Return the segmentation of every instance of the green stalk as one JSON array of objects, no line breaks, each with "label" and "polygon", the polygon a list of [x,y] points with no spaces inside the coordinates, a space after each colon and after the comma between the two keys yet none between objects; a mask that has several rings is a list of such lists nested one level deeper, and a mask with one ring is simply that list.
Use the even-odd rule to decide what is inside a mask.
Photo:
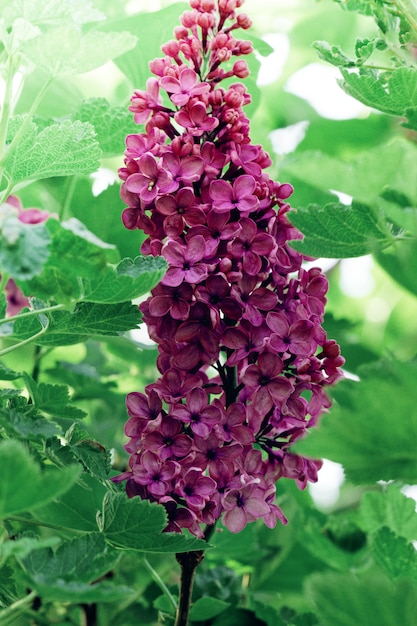
[{"label": "green stalk", "polygon": [[15,73],[14,60],[12,56],[9,56],[6,80],[5,85],[5,91],[0,121],[0,149],[1,161],[7,149],[6,144],[9,121],[12,112],[11,107],[13,87],[13,81]]},{"label": "green stalk", "polygon": [[66,306],[62,304],[54,305],[51,306],[24,312],[16,315],[1,319],[0,320],[0,325],[2,324],[11,322],[25,318],[41,314],[52,312],[58,310],[62,310],[66,308]]},{"label": "green stalk", "polygon": [[31,591],[29,594],[18,600],[5,609],[0,612],[0,625],[5,625],[6,623],[10,623],[10,618],[16,619],[14,618],[18,617],[12,614],[20,612],[22,608],[23,610],[27,605],[31,604],[37,595],[36,591]]},{"label": "green stalk", "polygon": [[30,337],[4,349],[0,351],[0,357],[5,355],[28,344],[37,339],[41,336],[47,331],[49,324],[48,325],[44,327],[37,333],[36,333]]},{"label": "green stalk", "polygon": [[402,14],[404,18],[408,23],[417,35],[417,4],[416,0],[395,0],[394,3]]},{"label": "green stalk", "polygon": [[164,594],[165,594],[173,608],[175,614],[177,610],[177,603],[175,599],[162,579],[156,570],[152,566],[146,558],[143,558],[142,561],[146,568],[150,573],[152,577],[155,582],[160,588]]},{"label": "green stalk", "polygon": [[[25,119],[18,131],[11,142],[3,152],[0,159],[0,167],[3,167],[5,162],[7,158],[8,153],[16,146],[24,134],[28,125],[30,124],[33,115],[38,107],[46,92],[49,87],[53,81],[53,78],[49,78],[44,84],[38,92],[29,110],[26,115]],[[6,127],[6,133],[7,131],[7,125]]]},{"label": "green stalk", "polygon": [[13,515],[7,517],[8,520],[22,523],[34,526],[44,527],[62,532],[75,534],[80,535],[84,535],[91,531],[80,530],[42,521],[34,520],[29,519],[22,516]]}]

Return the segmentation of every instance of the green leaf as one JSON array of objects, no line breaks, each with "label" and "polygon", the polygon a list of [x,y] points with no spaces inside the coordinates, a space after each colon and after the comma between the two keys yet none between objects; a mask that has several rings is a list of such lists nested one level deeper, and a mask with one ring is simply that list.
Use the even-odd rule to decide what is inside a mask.
[{"label": "green leaf", "polygon": [[115,494],[108,492],[104,500],[101,524],[101,528],[107,541],[113,546],[118,548],[138,551],[163,553],[170,552],[184,552],[196,550],[203,550],[208,547],[207,543],[201,540],[177,533],[163,533],[167,520],[165,509],[161,505],[137,498],[128,499],[124,493]]},{"label": "green leaf", "polygon": [[305,235],[303,241],[291,242],[291,246],[306,255],[316,257],[343,258],[356,257],[368,254],[384,248],[392,244],[396,240],[381,215],[378,215],[371,207],[354,201],[351,206],[335,203],[328,204],[323,208],[318,205],[313,204],[289,213],[290,221]]},{"label": "green leaf", "polygon": [[320,626],[356,626],[360,625],[373,626],[393,626],[393,624],[411,624],[415,621],[416,601],[416,588],[405,582],[394,587],[388,579],[370,575],[362,576],[327,572],[322,574],[315,574],[308,579],[306,585],[307,598],[313,603],[315,612],[319,618]]},{"label": "green leaf", "polygon": [[417,478],[417,460],[415,452],[417,445],[417,414],[415,409],[417,401],[417,391],[415,383],[417,372],[417,364],[413,362],[402,363],[393,360],[363,365],[359,370],[360,382],[348,380],[341,381],[332,394],[337,401],[328,415],[324,415],[318,427],[293,447],[297,452],[317,458],[325,458],[342,464],[348,479],[357,484],[369,484],[381,480],[400,480],[413,484]]},{"label": "green leaf", "polygon": [[11,141],[23,125],[26,126],[18,142],[7,153],[4,168],[4,174],[14,186],[40,179],[77,174],[89,174],[99,169],[101,153],[94,129],[91,124],[67,120],[48,126],[40,131],[32,119],[30,122],[25,114],[11,119],[9,130],[9,141]]},{"label": "green leaf", "polygon": [[387,250],[381,251],[376,255],[376,259],[381,267],[399,284],[417,297],[417,284],[415,270],[417,259],[417,238],[401,241],[401,245],[397,245]]},{"label": "green leaf", "polygon": [[37,464],[32,458],[20,442],[13,440],[0,441],[0,466],[2,470],[2,479],[0,485],[0,519],[18,513],[35,509],[54,499],[69,489],[77,479],[80,473],[80,467],[75,465],[57,470],[46,470],[42,472]]},{"label": "green leaf", "polygon": [[405,115],[406,110],[410,108],[417,109],[417,69],[409,67],[401,67],[381,76],[376,77],[374,72],[370,72],[365,74],[358,74],[341,69],[343,79],[341,85],[345,92],[366,105],[386,113],[399,116]]},{"label": "green leaf", "polygon": [[[109,304],[83,303],[78,304],[72,312],[66,311],[57,311],[48,314],[50,322],[46,333],[35,340],[35,344],[49,346],[64,346],[86,341],[89,337],[102,336],[112,336],[128,331],[137,327],[141,320],[141,316],[138,307],[128,302],[113,305]],[[32,317],[22,319],[18,318],[14,323],[12,339],[20,341],[30,338],[40,331],[41,323]]]},{"label": "green leaf", "polygon": [[11,603],[15,601],[18,595],[18,593],[15,578],[15,573],[12,567],[7,564],[0,568],[0,608],[4,608],[8,607]]},{"label": "green leaf", "polygon": [[402,578],[409,579],[417,584],[417,553],[415,547],[403,537],[397,535],[387,527],[382,527],[373,537],[371,543],[371,548],[375,561],[390,578],[396,580]]},{"label": "green leaf", "polygon": [[74,455],[83,465],[87,472],[98,479],[103,481],[108,480],[110,469],[110,457],[108,452],[105,447],[90,437],[89,434],[82,430],[75,422],[66,433],[66,439],[71,451]]},{"label": "green leaf", "polygon": [[32,294],[46,301],[53,298],[60,303],[65,303],[82,299],[81,279],[93,279],[100,280],[101,274],[105,272],[109,260],[113,260],[118,255],[114,247],[101,241],[92,233],[85,228],[83,224],[74,218],[60,224],[56,219],[50,219],[45,223],[51,238],[49,257],[41,272],[34,278],[25,282],[17,281],[19,286],[25,294]]},{"label": "green leaf", "polygon": [[13,556],[18,559],[26,558],[32,551],[45,549],[59,544],[61,540],[59,537],[46,537],[44,538],[29,536],[14,538],[13,540],[4,542],[0,544],[0,561],[5,560]]},{"label": "green leaf", "polygon": [[[171,5],[159,11],[146,13],[141,12],[108,24],[113,30],[122,31],[128,30],[137,37],[136,46],[127,53],[123,51],[114,61],[117,66],[127,77],[134,88],[144,89],[146,81],[149,77],[149,71],[148,62],[150,58],[162,56],[161,45],[171,39],[174,27],[179,25],[179,17],[184,9],[190,8],[186,3],[180,2]],[[146,55],[142,53],[146,49]]]},{"label": "green leaf", "polygon": [[49,549],[40,550],[32,553],[21,562],[32,585],[43,599],[51,601],[96,602],[106,602],[119,601],[129,596],[132,590],[106,582],[90,584],[112,570],[118,562],[120,555],[106,544],[103,537],[100,533],[90,533],[78,538],[62,543],[55,553]]},{"label": "green leaf", "polygon": [[37,409],[52,415],[62,418],[81,419],[87,415],[86,412],[73,405],[71,402],[68,386],[55,384],[43,383],[36,383],[30,376],[26,374],[25,379],[28,388],[30,392],[33,404]]},{"label": "green leaf", "polygon": [[209,597],[205,596],[198,599],[192,605],[189,618],[191,622],[199,622],[211,619],[219,615],[229,607],[231,606],[230,603],[213,597]]},{"label": "green leaf", "polygon": [[417,517],[415,509],[415,501],[411,498],[405,496],[401,491],[399,486],[395,484],[390,484],[385,486],[383,491],[376,492],[376,491],[365,493],[362,497],[357,516],[357,522],[362,529],[370,533],[375,533],[384,526],[388,527],[392,531],[401,536],[411,541],[417,539]]},{"label": "green leaf", "polygon": [[84,101],[73,115],[73,119],[89,123],[95,128],[97,140],[103,153],[103,157],[110,157],[122,154],[125,147],[125,139],[128,134],[138,133],[138,127],[134,120],[131,112],[125,107],[120,106],[116,107],[110,105],[108,101],[104,98],[93,98]]},{"label": "green leaf", "polygon": [[10,436],[19,438],[25,440],[38,441],[58,435],[62,435],[62,429],[58,424],[38,414],[38,412],[33,410],[33,406],[26,405],[24,408],[14,407],[12,402],[9,407],[0,409],[0,424]]},{"label": "green leaf", "polygon": [[23,564],[26,570],[33,579],[53,584],[57,578],[69,582],[90,583],[104,575],[114,567],[120,557],[120,553],[114,550],[107,545],[102,534],[97,532],[87,534],[62,543],[54,553],[49,547],[32,553],[27,557],[23,559]]},{"label": "green leaf", "polygon": [[338,67],[355,67],[355,62],[346,55],[338,45],[331,45],[326,41],[315,41],[312,45],[318,51],[318,55],[321,59]]},{"label": "green leaf", "polygon": [[106,492],[106,488],[96,479],[91,476],[87,473],[82,473],[80,482],[74,484],[64,493],[54,500],[41,507],[37,508],[33,514],[36,519],[73,529],[89,531],[97,531],[97,523],[96,519],[97,515],[102,509],[102,504],[103,498]]},{"label": "green leaf", "polygon": [[0,363],[0,380],[16,380],[23,377],[23,372],[17,372],[5,366],[4,364]]},{"label": "green leaf", "polygon": [[366,559],[368,555],[361,551],[350,552],[339,547],[335,542],[331,541],[324,529],[317,516],[311,515],[306,518],[302,529],[299,533],[299,541],[310,553],[318,559],[323,561],[328,565],[333,568],[340,571],[348,571],[353,568],[358,568]]},{"label": "green leaf", "polygon": [[1,223],[0,250],[0,265],[1,271],[6,273],[12,278],[18,280],[29,280],[41,272],[50,254],[49,247],[51,240],[46,223],[34,224],[26,224],[20,221],[17,216],[9,214],[2,218]]},{"label": "green leaf", "polygon": [[123,260],[115,267],[108,266],[105,271],[98,277],[83,281],[84,296],[84,300],[89,302],[116,303],[132,300],[147,293],[163,278],[167,267],[165,260],[161,257],[148,257],[138,256],[133,260],[128,258]]},{"label": "green leaf", "polygon": [[289,178],[293,175],[299,177],[301,171],[303,181],[318,189],[333,190],[347,194],[360,203],[367,204],[379,209],[381,193],[388,188],[404,195],[417,207],[417,195],[415,181],[417,177],[417,148],[412,142],[397,138],[384,144],[362,152],[357,156],[345,162],[339,159],[317,151],[307,151],[290,157],[285,164],[285,175]]},{"label": "green leaf", "polygon": [[36,38],[26,42],[23,49],[26,56],[36,60],[36,65],[55,78],[88,72],[103,65],[107,62],[133,48],[136,44],[137,38],[127,31],[121,32],[104,32],[96,30],[91,30],[83,33],[76,24],[64,24],[43,33]]}]

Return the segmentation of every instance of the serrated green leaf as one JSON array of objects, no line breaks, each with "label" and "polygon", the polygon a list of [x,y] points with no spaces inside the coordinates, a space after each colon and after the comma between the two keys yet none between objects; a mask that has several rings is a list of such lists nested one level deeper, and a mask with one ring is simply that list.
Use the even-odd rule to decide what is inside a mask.
[{"label": "serrated green leaf", "polygon": [[417,108],[417,69],[409,67],[400,67],[384,75],[376,77],[375,73],[363,74],[358,74],[341,69],[343,80],[340,84],[346,93],[368,106],[392,115],[403,116],[408,108]]},{"label": "serrated green leaf", "polygon": [[72,485],[70,489],[53,501],[46,504],[46,505],[36,509],[33,514],[36,519],[59,525],[67,528],[88,531],[92,532],[97,531],[97,523],[96,519],[97,515],[102,509],[102,504],[106,489],[98,480],[94,478],[87,473],[82,473],[80,482]]},{"label": "serrated green leaf", "polygon": [[362,64],[369,59],[369,58],[376,49],[380,50],[386,48],[387,44],[383,39],[377,38],[370,39],[368,38],[358,38],[355,43],[355,53],[358,59],[358,64]]},{"label": "serrated green leaf", "polygon": [[86,416],[86,412],[71,404],[69,389],[66,385],[43,383],[38,383],[31,378],[27,373],[25,379],[28,388],[34,405],[36,409],[61,418],[81,419]]},{"label": "serrated green leaf", "polygon": [[53,601],[94,602],[110,602],[124,599],[132,592],[129,588],[121,587],[105,582],[90,584],[113,569],[120,557],[119,553],[108,546],[100,533],[90,533],[81,537],[62,543],[55,552],[49,549],[40,550],[32,553],[21,561],[31,584],[43,599]]},{"label": "serrated green leaf", "polygon": [[78,424],[74,423],[65,435],[71,451],[77,459],[81,462],[88,473],[98,479],[103,481],[108,480],[110,469],[110,456],[105,447],[98,442],[92,439],[89,434],[82,430]]},{"label": "serrated green leaf", "polygon": [[338,45],[331,45],[325,41],[315,41],[312,45],[318,51],[318,55],[321,59],[334,65],[338,67],[351,67],[355,66],[355,62],[346,55]]},{"label": "serrated green leaf", "polygon": [[206,597],[208,596],[197,599],[192,605],[189,618],[193,622],[199,622],[211,619],[219,615],[228,608],[231,604],[213,597]]},{"label": "serrated green leaf", "polygon": [[291,157],[285,165],[285,172],[287,177],[302,175],[303,180],[318,189],[333,190],[347,194],[360,203],[368,204],[376,208],[380,208],[380,195],[388,188],[406,195],[413,204],[417,206],[417,192],[415,182],[417,178],[417,148],[412,142],[399,139],[384,144],[362,152],[357,156],[347,162],[316,151],[308,151]]},{"label": "serrated green leaf", "polygon": [[363,494],[357,516],[357,522],[362,529],[370,533],[375,533],[384,526],[399,535],[411,541],[417,539],[417,517],[415,509],[415,501],[411,498],[405,496],[401,491],[399,486],[395,484],[388,484],[383,491],[377,492],[374,491]]},{"label": "serrated green leaf", "polygon": [[16,582],[13,568],[7,564],[0,568],[0,608],[5,608],[9,606],[12,602],[16,600],[18,594]]},{"label": "serrated green leaf", "polygon": [[417,552],[414,546],[403,537],[397,535],[387,527],[383,527],[372,537],[371,546],[372,553],[376,562],[387,575],[392,579],[396,580],[405,578],[417,583]]},{"label": "serrated green leaf", "polygon": [[134,299],[145,294],[153,288],[164,276],[167,266],[165,260],[161,257],[144,257],[140,256],[133,259],[124,259],[115,267],[108,266],[101,276],[84,281],[83,285],[84,291],[84,300],[90,302],[113,303],[123,302]]},{"label": "serrated green leaf", "polygon": [[347,478],[356,484],[370,484],[380,480],[400,480],[413,484],[417,478],[417,458],[415,452],[417,445],[417,392],[415,382],[417,374],[417,364],[413,362],[402,363],[392,360],[366,365],[358,369],[360,383],[349,380],[341,381],[332,394],[336,400],[329,414],[323,417],[317,429],[311,431],[307,437],[295,445],[295,451],[317,458],[327,458],[343,465]]},{"label": "serrated green leaf", "polygon": [[371,574],[363,576],[327,572],[314,575],[307,579],[306,586],[307,598],[312,602],[315,612],[318,616],[320,626],[357,626],[361,624],[368,626],[393,626],[393,624],[414,624],[417,606],[416,587],[405,582],[395,586],[387,579]]},{"label": "serrated green leaf", "polygon": [[208,547],[206,542],[177,533],[163,533],[167,520],[165,509],[161,505],[137,498],[128,499],[124,493],[115,494],[108,492],[104,499],[101,525],[102,531],[107,541],[116,548],[146,552],[164,553],[169,552],[184,552],[196,550],[203,550]]},{"label": "serrated green leaf", "polygon": [[292,223],[303,233],[304,237],[302,241],[291,242],[291,246],[306,255],[315,257],[346,258],[362,256],[385,248],[391,245],[395,240],[388,226],[384,221],[382,216],[377,214],[371,207],[354,201],[351,206],[335,203],[328,204],[323,208],[318,205],[313,204],[305,208],[300,208],[290,213],[289,217]]},{"label": "serrated green leaf", "polygon": [[4,174],[13,186],[20,185],[24,182],[32,181],[51,177],[66,176],[77,174],[89,174],[97,170],[100,165],[101,151],[92,126],[87,123],[67,120],[48,126],[39,132],[37,125],[25,115],[11,118],[9,130],[9,143],[24,124],[25,128],[19,140],[7,153],[4,168]]},{"label": "serrated green leaf", "polygon": [[45,223],[51,238],[49,257],[41,272],[32,280],[24,281],[17,281],[19,286],[25,294],[35,295],[48,302],[52,297],[58,303],[66,303],[83,299],[81,279],[93,279],[100,280],[101,274],[105,272],[109,261],[118,256],[114,247],[101,241],[77,220],[73,218],[60,224],[56,219],[50,219]]},{"label": "serrated green leaf", "polygon": [[16,280],[29,280],[41,272],[50,254],[49,246],[51,242],[51,238],[46,223],[32,224],[27,224],[20,221],[16,215],[7,215],[1,221],[0,252],[0,271],[4,272],[12,278]]},{"label": "serrated green leaf", "polygon": [[34,552],[29,555],[22,560],[25,569],[34,581],[38,580],[45,584],[49,583],[53,584],[58,579],[68,582],[89,583],[99,578],[111,570],[120,558],[120,554],[107,545],[102,534],[97,532],[87,534],[68,541],[62,542],[55,552],[48,548]]},{"label": "serrated green leaf", "polygon": [[28,536],[25,536],[16,538],[11,541],[7,541],[0,544],[0,560],[5,560],[13,556],[14,558],[22,559],[28,556],[32,551],[41,550],[58,545],[61,540],[59,537],[46,537],[44,538]]},{"label": "serrated green leaf", "polygon": [[0,441],[0,466],[2,470],[2,479],[0,483],[0,518],[4,519],[14,514],[35,509],[54,499],[69,489],[79,476],[81,468],[76,466],[65,467],[59,471],[55,470],[42,471],[26,450],[22,444],[14,440]]},{"label": "serrated green leaf", "polygon": [[23,372],[17,372],[5,366],[4,364],[0,363],[0,380],[16,380],[23,377]]},{"label": "serrated green leaf", "polygon": [[[142,319],[138,307],[128,302],[113,305],[109,304],[83,303],[78,304],[72,312],[66,311],[56,311],[49,314],[49,325],[47,331],[35,340],[35,344],[49,346],[60,346],[69,345],[85,341],[89,338],[104,335],[112,336],[136,328]],[[14,323],[14,329],[11,339],[21,341],[34,336],[41,328],[40,322],[32,317],[22,319],[18,317]]]},{"label": "serrated green leaf", "polygon": [[58,424],[44,417],[26,405],[24,409],[20,410],[13,407],[0,409],[0,423],[9,435],[15,437],[25,440],[38,441],[58,435],[62,435],[62,429]]},{"label": "serrated green leaf", "polygon": [[104,157],[110,157],[122,154],[124,149],[126,136],[130,134],[137,133],[138,127],[134,121],[131,112],[125,107],[118,106],[118,107],[111,106],[105,98],[92,98],[83,102],[79,108],[73,115],[73,119],[89,123],[94,127],[98,141]]},{"label": "serrated green leaf", "polygon": [[83,33],[77,25],[65,24],[45,32],[40,36],[26,43],[23,49],[26,56],[36,60],[37,65],[54,78],[88,72],[103,65],[108,61],[132,49],[136,44],[137,38],[128,31],[120,32],[104,32],[96,30],[91,30]]}]

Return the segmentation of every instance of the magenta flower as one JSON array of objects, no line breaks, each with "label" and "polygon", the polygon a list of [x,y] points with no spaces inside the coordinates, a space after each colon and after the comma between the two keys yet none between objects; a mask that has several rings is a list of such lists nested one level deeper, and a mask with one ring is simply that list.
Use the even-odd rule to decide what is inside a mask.
[{"label": "magenta flower", "polygon": [[179,110],[174,116],[175,121],[189,132],[193,136],[198,137],[202,136],[205,132],[213,131],[219,124],[219,120],[209,115],[205,104],[200,101],[191,101],[186,108]]},{"label": "magenta flower", "polygon": [[177,287],[184,281],[191,283],[199,283],[207,277],[209,269],[206,263],[202,262],[206,254],[204,238],[201,236],[196,236],[184,245],[179,244],[177,241],[169,241],[162,251],[162,254],[169,264],[169,268],[162,281],[162,284]]},{"label": "magenta flower", "polygon": [[140,458],[140,462],[133,467],[133,480],[140,485],[146,486],[147,490],[155,497],[165,496],[172,489],[172,481],[180,472],[180,466],[177,462],[170,461],[162,462],[152,451],[144,451]]},{"label": "magenta flower", "polygon": [[157,80],[153,78],[149,78],[146,84],[146,91],[135,90],[135,91],[131,99],[131,104],[128,109],[133,112],[135,122],[139,124],[146,122],[152,112],[160,108],[162,104],[162,99],[159,94],[159,84]]},{"label": "magenta flower", "polygon": [[210,86],[208,83],[200,82],[197,74],[192,68],[182,67],[180,69],[178,79],[172,76],[164,76],[160,81],[160,86],[170,94],[170,98],[175,105],[181,107],[187,104],[192,97],[198,96],[208,92],[210,90]]},{"label": "magenta flower", "polygon": [[282,404],[290,395],[293,390],[293,385],[286,376],[281,376],[284,366],[282,359],[278,356],[269,352],[264,352],[259,355],[257,364],[250,365],[246,368],[242,377],[242,382],[253,390],[253,401],[258,413],[264,415],[277,403]]},{"label": "magenta flower", "polygon": [[178,459],[186,456],[190,451],[193,445],[192,439],[181,431],[181,425],[175,420],[165,416],[158,429],[151,432],[147,432],[144,436],[143,441],[144,448],[153,452],[164,462],[171,457]]},{"label": "magenta flower", "polygon": [[212,478],[205,476],[200,467],[191,467],[179,481],[178,480],[177,492],[179,496],[183,497],[187,505],[191,511],[202,510],[216,489],[216,483]]},{"label": "magenta flower", "polygon": [[270,506],[266,503],[264,493],[256,484],[252,483],[239,488],[230,490],[223,499],[223,505],[225,512],[223,518],[223,523],[231,532],[236,533],[240,532],[246,526],[248,522],[253,521],[270,513]]},{"label": "magenta flower", "polygon": [[213,202],[213,210],[221,212],[236,209],[243,213],[249,213],[255,211],[259,205],[259,200],[254,193],[256,186],[256,182],[253,176],[247,175],[242,175],[235,179],[232,185],[225,180],[213,180],[210,184],[209,194]]},{"label": "magenta flower", "polygon": [[140,158],[138,162],[139,172],[131,174],[126,181],[126,187],[129,192],[139,194],[140,198],[146,203],[152,202],[156,197],[158,193],[169,193],[179,186],[174,182],[171,175],[167,172],[160,168],[154,156],[149,153],[145,153]]},{"label": "magenta flower", "polygon": [[185,404],[177,404],[173,406],[171,415],[182,422],[190,425],[191,431],[200,437],[205,438],[209,435],[213,428],[221,419],[221,413],[217,407],[209,405],[207,393],[202,388],[196,388],[187,394]]},{"label": "magenta flower", "polygon": [[258,229],[256,223],[252,220],[248,218],[241,218],[239,222],[241,229],[238,236],[234,240],[230,242],[228,250],[233,258],[242,260],[242,270],[251,276],[256,276],[262,270],[262,258],[268,256],[276,245],[271,235],[264,233],[258,233]]}]

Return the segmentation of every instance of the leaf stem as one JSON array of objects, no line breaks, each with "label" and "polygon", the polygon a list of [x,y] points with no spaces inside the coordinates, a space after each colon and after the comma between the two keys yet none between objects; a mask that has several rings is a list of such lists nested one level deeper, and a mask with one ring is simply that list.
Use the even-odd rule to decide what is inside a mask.
[{"label": "leaf stem", "polygon": [[6,608],[0,611],[0,624],[6,624],[6,619],[12,617],[12,614],[17,611],[29,604],[34,600],[37,595],[37,592],[33,590],[29,594],[18,600]]},{"label": "leaf stem", "polygon": [[197,551],[181,553],[176,553],[176,558],[181,567],[180,591],[178,607],[174,626],[188,626],[189,615],[191,604],[193,586],[196,569],[202,561],[204,557],[204,551]]},{"label": "leaf stem", "polygon": [[14,515],[6,517],[7,519],[13,521],[23,523],[30,525],[43,527],[48,528],[62,532],[71,533],[80,535],[84,535],[90,531],[71,528],[47,522],[29,519],[22,516]]},{"label": "leaf stem", "polygon": [[44,334],[47,330],[49,326],[49,322],[48,324],[41,329],[41,330],[30,337],[17,343],[10,346],[0,351],[0,357],[5,355],[30,343],[38,338]]},{"label": "leaf stem", "polygon": [[[1,156],[0,161],[0,167],[3,166],[7,158],[8,153],[11,151],[20,140],[32,119],[32,117],[50,85],[53,81],[53,78],[49,78],[43,85],[38,92],[30,107],[29,111],[25,114],[25,118],[23,122],[13,138],[11,142]],[[7,133],[7,127],[6,130]]]},{"label": "leaf stem", "polygon": [[145,567],[148,570],[156,584],[159,586],[168,599],[173,608],[175,614],[177,611],[177,603],[174,597],[171,593],[166,585],[156,570],[152,566],[145,557],[142,560]]},{"label": "leaf stem", "polygon": [[0,325],[6,323],[12,322],[26,317],[30,317],[35,315],[49,313],[58,310],[62,310],[66,308],[66,306],[62,304],[57,304],[59,305],[54,305],[47,307],[36,309],[5,318],[0,319]]},{"label": "leaf stem", "polygon": [[5,90],[1,115],[0,122],[0,154],[2,158],[6,151],[6,144],[9,121],[11,113],[11,105],[13,85],[13,81],[15,72],[14,63],[14,59],[12,55],[9,55],[7,73],[5,84]]}]

